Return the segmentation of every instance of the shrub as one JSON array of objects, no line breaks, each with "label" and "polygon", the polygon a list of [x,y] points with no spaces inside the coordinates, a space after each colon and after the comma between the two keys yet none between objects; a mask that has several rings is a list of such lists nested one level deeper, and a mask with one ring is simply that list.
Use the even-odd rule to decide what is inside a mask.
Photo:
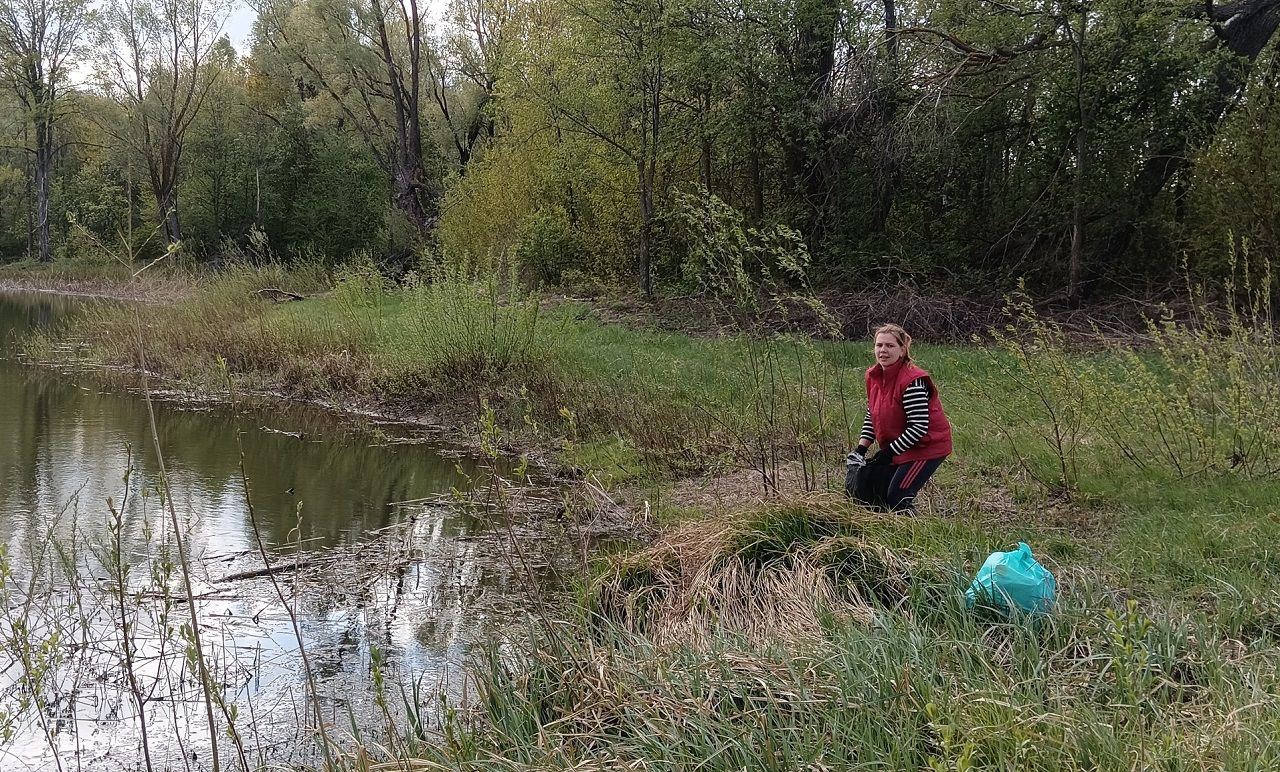
[{"label": "shrub", "polygon": [[516,257],[523,271],[537,284],[560,285],[567,270],[576,270],[585,263],[585,251],[572,230],[567,214],[561,206],[537,211],[525,221],[521,236],[516,248]]},{"label": "shrub", "polygon": [[[1002,397],[1004,411],[998,416],[986,416],[987,420],[1004,434],[1025,471],[1049,490],[1069,496],[1079,481],[1078,455],[1092,405],[1079,358],[1068,350],[1065,336],[1060,326],[1039,316],[1025,295],[1010,297],[1003,311],[1009,322],[1002,328],[989,331],[996,345],[988,351],[989,375],[986,386],[992,394],[1003,385],[1014,384],[1015,388]],[[1042,451],[1046,447],[1050,452],[1048,463]]]},{"label": "shrub", "polygon": [[467,262],[454,264],[438,261],[427,276],[415,277],[403,293],[406,337],[387,351],[398,371],[426,370],[448,381],[469,383],[497,381],[519,366],[533,366],[545,352],[538,339],[539,304],[537,298],[522,289],[512,273],[503,279],[496,271],[477,269]]},{"label": "shrub", "polygon": [[1051,489],[1070,494],[1078,482],[1081,448],[1088,444],[1101,467],[1126,462],[1142,470],[1169,470],[1179,477],[1236,474],[1255,479],[1280,476],[1280,449],[1274,428],[1280,424],[1280,353],[1269,307],[1270,282],[1245,294],[1252,299],[1243,307],[1230,301],[1219,311],[1200,298],[1193,305],[1196,311],[1191,319],[1179,322],[1167,310],[1160,320],[1149,322],[1147,346],[1095,332],[1099,340],[1109,341],[1099,355],[1086,357],[1072,351],[1060,326],[1039,316],[1026,299],[1012,299],[1005,310],[1011,323],[991,333],[998,345],[990,351],[992,395],[998,384],[1014,384],[1001,395],[1002,414],[989,417],[1009,441],[1026,470]]},{"label": "shrub", "polygon": [[1114,346],[1121,368],[1120,378],[1106,379],[1095,366],[1093,376],[1104,386],[1098,414],[1108,428],[1101,435],[1129,462],[1142,469],[1159,465],[1173,470],[1180,476],[1238,474],[1252,478],[1280,476],[1280,448],[1275,428],[1280,425],[1280,353],[1267,299],[1271,291],[1268,286],[1247,311],[1230,302],[1224,312],[1215,312],[1202,302],[1198,306],[1197,318],[1181,323],[1168,314],[1148,325],[1152,351],[1140,351],[1124,346]]}]

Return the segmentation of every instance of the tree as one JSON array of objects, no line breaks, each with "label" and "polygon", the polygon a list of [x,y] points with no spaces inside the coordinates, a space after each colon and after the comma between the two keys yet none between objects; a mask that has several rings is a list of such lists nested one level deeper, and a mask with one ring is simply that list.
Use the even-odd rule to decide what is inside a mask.
[{"label": "tree", "polygon": [[432,168],[436,155],[424,140],[424,121],[429,60],[427,19],[417,0],[359,0],[331,2],[307,1],[263,6],[260,10],[261,34],[269,46],[299,66],[299,74],[317,88],[317,97],[326,98],[340,113],[345,124],[359,134],[391,181],[393,203],[415,228],[420,239],[429,238],[438,222],[441,191],[439,168]]},{"label": "tree", "polygon": [[431,88],[450,141],[456,153],[459,171],[464,174],[478,143],[494,138],[495,127],[491,116],[499,74],[507,65],[510,43],[510,28],[514,12],[514,0],[454,0],[440,45],[430,56]]},{"label": "tree", "polygon": [[34,198],[35,253],[40,261],[51,261],[50,216],[51,177],[58,147],[55,132],[64,103],[64,90],[90,17],[85,0],[0,0],[0,75],[16,93],[30,129],[30,152]]},{"label": "tree", "polygon": [[247,68],[227,38],[223,37],[215,45],[209,62],[221,73],[204,101],[204,106],[188,132],[184,153],[185,163],[178,194],[184,202],[183,231],[187,242],[206,249],[217,246],[221,241],[242,239],[260,216],[261,181],[255,175],[271,139],[251,126],[246,92]]},{"label": "tree", "polygon": [[178,188],[187,134],[221,70],[220,60],[212,55],[225,17],[224,0],[112,0],[104,7],[97,37],[97,78],[101,88],[122,109],[121,121],[103,121],[102,128],[144,163],[166,245],[170,247],[182,241]]},{"label": "tree", "polygon": [[659,168],[665,153],[668,134],[668,73],[670,50],[670,27],[666,0],[569,0],[563,17],[543,20],[565,24],[569,30],[544,26],[537,31],[546,47],[524,74],[527,92],[544,102],[556,129],[582,135],[598,143],[631,167],[638,221],[636,264],[639,287],[644,295],[651,296],[655,209]]},{"label": "tree", "polygon": [[1129,248],[1133,237],[1133,221],[1148,216],[1158,196],[1176,178],[1187,170],[1196,151],[1207,145],[1205,138],[1215,135],[1205,127],[1216,127],[1239,105],[1239,98],[1247,86],[1252,65],[1271,45],[1280,22],[1280,0],[1248,0],[1219,6],[1210,1],[1195,6],[1195,13],[1206,15],[1213,35],[1204,47],[1211,54],[1212,73],[1185,86],[1175,104],[1169,104],[1169,112],[1178,118],[1178,129],[1151,138],[1150,149],[1137,172],[1130,177],[1122,219],[1113,223],[1103,241],[1101,261],[1108,264],[1116,263]]}]

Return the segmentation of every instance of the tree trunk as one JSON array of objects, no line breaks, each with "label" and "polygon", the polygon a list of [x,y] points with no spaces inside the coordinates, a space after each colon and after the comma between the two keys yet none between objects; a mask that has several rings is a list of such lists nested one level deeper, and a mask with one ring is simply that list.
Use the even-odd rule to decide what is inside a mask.
[{"label": "tree trunk", "polygon": [[[387,161],[392,182],[394,203],[417,229],[419,238],[424,241],[430,237],[437,223],[440,192],[437,186],[427,182],[428,176],[423,166],[421,121],[422,41],[421,21],[416,0],[410,0],[408,13],[404,15],[404,39],[393,46],[381,4],[376,0],[372,4],[375,13],[379,50],[390,91],[396,151]],[[399,62],[397,45],[402,42],[405,47],[407,70]]]},{"label": "tree trunk", "polygon": [[1085,102],[1085,65],[1084,51],[1087,22],[1087,11],[1082,11],[1079,28],[1073,46],[1076,74],[1076,94],[1078,125],[1075,140],[1076,165],[1073,186],[1072,236],[1069,263],[1067,295],[1070,307],[1078,309],[1082,301],[1081,281],[1083,272],[1085,233],[1084,201],[1085,196],[1087,136],[1089,125],[1089,117]]},{"label": "tree trunk", "polygon": [[641,289],[645,298],[652,298],[651,255],[651,245],[653,214],[652,191],[645,174],[645,165],[643,160],[639,162],[642,183],[639,194],[639,201],[641,217],[641,225],[639,239],[638,269]]},{"label": "tree trunk", "polygon": [[888,84],[882,84],[879,100],[880,106],[880,132],[879,155],[876,172],[876,198],[871,227],[873,233],[883,233],[887,225],[899,182],[900,168],[896,154],[899,63],[897,32],[896,9],[894,0],[883,0],[885,19],[885,49],[888,72]]},{"label": "tree trunk", "polygon": [[641,115],[639,152],[636,157],[639,180],[639,193],[641,216],[641,226],[638,261],[638,268],[642,294],[647,299],[652,298],[652,246],[654,211],[654,193],[656,185],[662,126],[661,100],[664,83],[663,61],[660,55],[655,58],[643,82],[648,91],[644,96],[645,100]]},{"label": "tree trunk", "polygon": [[751,212],[752,220],[757,225],[763,221],[765,208],[764,197],[764,186],[761,163],[761,151],[757,142],[753,139],[750,154],[750,171],[752,202]]},{"label": "tree trunk", "polygon": [[795,105],[802,112],[800,129],[786,138],[783,151],[787,181],[793,192],[802,201],[807,214],[806,235],[811,244],[820,241],[825,230],[825,206],[831,178],[823,163],[829,141],[829,128],[821,119],[821,104],[829,94],[831,77],[834,68],[837,24],[840,6],[837,0],[815,0],[800,5],[796,14],[797,33],[792,77],[805,94]]},{"label": "tree trunk", "polygon": [[163,169],[158,172],[154,191],[159,211],[160,222],[162,233],[166,247],[170,248],[180,243],[182,239],[182,232],[178,207],[176,177],[167,169]]},{"label": "tree trunk", "polygon": [[1076,144],[1077,167],[1073,187],[1072,235],[1069,262],[1067,297],[1071,308],[1079,308],[1082,301],[1082,290],[1083,260],[1085,237],[1084,199],[1085,153],[1086,147],[1085,130],[1082,125],[1077,133]]},{"label": "tree trunk", "polygon": [[710,94],[704,89],[699,95],[699,99],[702,117],[700,154],[699,163],[701,182],[708,192],[712,191],[712,146],[711,137],[706,125],[706,120],[711,110],[711,101]]},{"label": "tree trunk", "polygon": [[[25,177],[26,209],[26,247],[25,254],[29,259],[36,254],[36,229],[35,216],[36,206],[34,157],[27,161],[32,165]],[[24,138],[29,140],[28,129],[24,126]]]},{"label": "tree trunk", "polygon": [[158,212],[159,225],[166,248],[172,248],[183,239],[178,207],[177,187],[178,165],[180,153],[180,141],[177,137],[158,135],[155,140],[154,150],[149,150],[147,154],[148,173]]},{"label": "tree trunk", "polygon": [[36,214],[36,246],[38,261],[47,262],[52,261],[50,230],[50,198],[51,182],[54,154],[52,126],[46,117],[40,116],[35,121],[36,137],[34,175]]},{"label": "tree trunk", "polygon": [[414,226],[422,237],[428,237],[433,230],[438,219],[438,198],[428,191],[426,196],[421,195],[424,187],[418,180],[421,173],[410,159],[406,159],[393,171],[393,199],[395,204]]},{"label": "tree trunk", "polygon": [[157,203],[160,208],[162,232],[165,241],[166,247],[171,247],[181,242],[182,234],[178,209],[177,195],[175,187],[171,185],[157,194]]}]

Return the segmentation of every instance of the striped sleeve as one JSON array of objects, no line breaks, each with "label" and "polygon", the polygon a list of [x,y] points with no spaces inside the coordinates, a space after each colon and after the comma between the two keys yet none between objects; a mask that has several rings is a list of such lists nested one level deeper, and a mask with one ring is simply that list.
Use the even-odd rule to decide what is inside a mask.
[{"label": "striped sleeve", "polygon": [[869,443],[875,443],[875,438],[874,427],[870,408],[868,408],[865,415],[860,434],[860,441],[865,440]]},{"label": "striped sleeve", "polygon": [[914,446],[927,434],[929,427],[929,388],[926,380],[922,377],[915,380],[908,385],[903,396],[903,406],[906,417],[906,426],[901,435],[890,443],[889,450],[895,456],[905,452]]}]

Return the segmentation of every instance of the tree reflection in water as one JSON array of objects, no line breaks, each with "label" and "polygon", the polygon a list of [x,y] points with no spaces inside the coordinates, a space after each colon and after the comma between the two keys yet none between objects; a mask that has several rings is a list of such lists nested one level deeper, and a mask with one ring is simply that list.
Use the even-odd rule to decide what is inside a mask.
[{"label": "tree reflection in water", "polygon": [[[236,706],[237,722],[251,759],[303,761],[315,752],[299,716],[306,716],[305,684],[290,621],[263,575],[229,582],[219,578],[260,568],[245,501],[236,435],[239,431],[258,524],[279,565],[306,564],[305,570],[277,574],[298,616],[329,721],[347,728],[350,714],[372,738],[380,735],[370,668],[385,654],[394,692],[387,702],[400,704],[397,683],[417,679],[455,691],[462,686],[461,663],[469,645],[486,637],[530,603],[529,587],[551,579],[551,565],[569,554],[562,533],[527,527],[516,529],[540,557],[533,582],[507,558],[498,514],[475,512],[449,492],[483,476],[475,461],[443,447],[376,444],[368,434],[338,424],[318,410],[273,408],[234,412],[227,408],[159,401],[155,412],[175,505],[194,561],[202,634],[225,701]],[[0,767],[57,768],[51,745],[66,765],[92,762],[92,769],[135,769],[140,759],[139,724],[124,667],[120,599],[110,593],[111,518],[107,502],[123,503],[119,537],[129,582],[125,613],[145,702],[153,759],[160,767],[207,760],[200,690],[186,659],[177,578],[165,572],[172,542],[157,494],[157,465],[144,402],[135,395],[103,391],[87,376],[36,370],[13,361],[14,336],[73,317],[76,304],[50,297],[0,296],[0,537],[12,574],[4,585],[8,613],[0,623],[0,636],[33,656],[3,655],[0,701],[13,735],[0,751]]]}]

